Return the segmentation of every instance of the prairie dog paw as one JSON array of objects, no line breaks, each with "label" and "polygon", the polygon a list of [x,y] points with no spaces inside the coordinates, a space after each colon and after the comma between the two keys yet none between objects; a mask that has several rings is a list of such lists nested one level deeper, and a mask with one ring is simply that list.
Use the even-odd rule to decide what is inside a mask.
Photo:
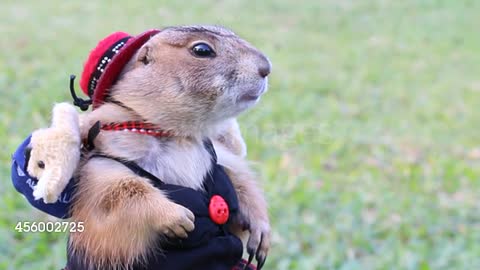
[{"label": "prairie dog paw", "polygon": [[247,252],[249,256],[248,262],[250,263],[253,259],[254,255],[257,262],[257,269],[261,269],[263,266],[266,260],[270,246],[270,239],[271,235],[270,226],[267,221],[261,221],[256,223],[250,224],[249,232],[250,232],[247,244]]},{"label": "prairie dog paw", "polygon": [[240,211],[235,217],[233,222],[236,227],[242,231],[249,231],[248,238],[246,245],[247,252],[249,256],[248,261],[248,266],[253,260],[254,257],[257,262],[257,269],[261,269],[263,266],[266,260],[270,246],[271,232],[269,221],[267,216],[264,216],[258,212],[254,215],[251,211],[248,215],[245,211]]},{"label": "prairie dog paw", "polygon": [[169,202],[167,207],[164,207],[160,216],[157,216],[158,226],[160,232],[171,238],[179,237],[182,238],[188,238],[188,232],[191,232],[194,228],[195,215],[188,209],[178,204],[171,202]]}]

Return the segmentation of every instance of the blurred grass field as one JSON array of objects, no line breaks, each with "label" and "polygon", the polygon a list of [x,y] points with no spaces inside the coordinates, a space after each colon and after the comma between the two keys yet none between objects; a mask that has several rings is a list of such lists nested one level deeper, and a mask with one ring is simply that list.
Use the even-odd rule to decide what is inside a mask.
[{"label": "blurred grass field", "polygon": [[48,125],[52,103],[69,100],[68,77],[71,73],[78,75],[89,50],[105,35],[118,30],[139,33],[149,28],[181,24],[221,24],[229,27],[267,54],[273,63],[269,90],[257,107],[239,119],[249,148],[249,159],[255,161],[269,202],[274,242],[265,269],[419,269],[480,269],[480,1],[454,0],[366,0],[362,1],[330,0],[295,1],[199,1],[184,3],[177,1],[66,1],[0,0],[0,270],[60,269],[65,263],[65,235],[42,233],[19,234],[13,231],[17,221],[37,221],[46,218],[31,208],[10,183],[10,156],[20,142],[34,129]]}]

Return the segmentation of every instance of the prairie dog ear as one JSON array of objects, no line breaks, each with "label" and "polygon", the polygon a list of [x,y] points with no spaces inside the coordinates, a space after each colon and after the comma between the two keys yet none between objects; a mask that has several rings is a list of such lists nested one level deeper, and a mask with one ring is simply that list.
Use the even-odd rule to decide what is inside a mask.
[{"label": "prairie dog ear", "polygon": [[137,56],[137,62],[140,62],[146,65],[153,61],[151,45],[147,44],[145,44],[140,48],[138,53]]}]

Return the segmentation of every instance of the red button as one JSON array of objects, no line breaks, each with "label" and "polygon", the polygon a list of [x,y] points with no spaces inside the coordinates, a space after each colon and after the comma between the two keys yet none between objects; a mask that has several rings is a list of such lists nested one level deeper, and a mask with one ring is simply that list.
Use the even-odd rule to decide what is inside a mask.
[{"label": "red button", "polygon": [[224,199],[220,196],[218,195],[214,195],[211,199],[209,205],[209,213],[211,220],[217,224],[221,225],[226,223],[229,217],[229,210],[228,205]]}]

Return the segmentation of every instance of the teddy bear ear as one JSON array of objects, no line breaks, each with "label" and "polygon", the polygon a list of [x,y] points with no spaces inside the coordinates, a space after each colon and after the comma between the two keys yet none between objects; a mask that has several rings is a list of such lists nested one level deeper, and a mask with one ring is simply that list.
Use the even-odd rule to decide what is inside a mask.
[{"label": "teddy bear ear", "polygon": [[151,54],[152,52],[151,46],[148,44],[144,44],[139,50],[137,56],[137,61],[142,63],[145,65],[149,64],[152,60],[153,59]]}]

